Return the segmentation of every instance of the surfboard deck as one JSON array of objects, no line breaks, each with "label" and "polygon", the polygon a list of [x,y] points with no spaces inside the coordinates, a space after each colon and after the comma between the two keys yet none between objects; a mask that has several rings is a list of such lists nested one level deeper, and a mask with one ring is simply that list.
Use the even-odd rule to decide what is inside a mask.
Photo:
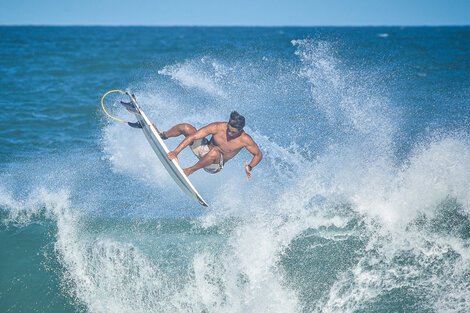
[{"label": "surfboard deck", "polygon": [[[138,104],[134,96],[128,93],[125,93],[130,97],[131,101],[130,103],[122,103],[127,110],[135,114],[137,120],[140,124],[147,140],[157,156],[169,174],[182,190],[193,200],[201,205],[208,207],[208,205],[192,184],[179,165],[176,159],[171,160],[166,156],[170,151],[160,136],[157,131]],[[135,112],[128,106],[131,105],[137,111]]]}]

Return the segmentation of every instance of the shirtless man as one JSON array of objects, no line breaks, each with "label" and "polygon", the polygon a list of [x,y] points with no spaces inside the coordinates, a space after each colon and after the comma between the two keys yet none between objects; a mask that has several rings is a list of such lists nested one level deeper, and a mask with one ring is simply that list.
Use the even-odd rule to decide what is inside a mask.
[{"label": "shirtless man", "polygon": [[[160,136],[164,139],[184,135],[185,139],[181,142],[175,150],[168,153],[168,159],[175,159],[181,151],[189,145],[194,154],[200,159],[195,165],[182,170],[187,176],[202,168],[209,173],[218,173],[223,168],[224,164],[240,152],[244,147],[254,156],[250,163],[245,162],[245,171],[247,176],[247,180],[251,178],[251,171],[261,160],[263,156],[258,146],[250,136],[244,132],[245,118],[235,111],[232,111],[230,117],[229,122],[218,122],[212,123],[198,130],[190,124],[185,123],[179,124],[164,132],[160,132]],[[212,135],[210,140],[204,137]]]}]

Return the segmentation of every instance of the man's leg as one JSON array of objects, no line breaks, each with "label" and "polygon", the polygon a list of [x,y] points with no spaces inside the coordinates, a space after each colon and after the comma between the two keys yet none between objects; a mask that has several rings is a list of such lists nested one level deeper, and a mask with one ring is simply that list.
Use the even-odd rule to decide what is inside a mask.
[{"label": "man's leg", "polygon": [[183,135],[186,137],[195,133],[197,130],[195,127],[187,123],[183,123],[181,124],[177,124],[167,131],[164,132],[164,134],[167,138],[176,137]]},{"label": "man's leg", "polygon": [[188,176],[200,169],[211,164],[218,163],[220,162],[220,151],[217,147],[213,147],[210,151],[199,160],[196,164],[191,167],[184,169],[183,168],[184,173]]}]

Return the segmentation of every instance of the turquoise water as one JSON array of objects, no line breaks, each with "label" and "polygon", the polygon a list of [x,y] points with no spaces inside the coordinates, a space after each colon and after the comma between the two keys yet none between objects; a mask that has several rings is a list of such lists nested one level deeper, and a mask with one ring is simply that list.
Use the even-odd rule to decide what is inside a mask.
[{"label": "turquoise water", "polygon": [[[0,27],[0,83],[2,87],[0,125],[0,312],[466,312],[470,310],[470,208],[470,27],[253,28],[155,27]],[[265,158],[253,172],[254,178],[247,184],[243,167],[252,156],[244,150],[217,175],[196,172],[190,179],[211,207],[206,210],[184,196],[162,167],[140,131],[106,118],[100,107],[101,96],[110,89],[131,90],[151,119],[163,130],[183,121],[200,127],[214,121],[225,121],[234,108],[247,117],[247,131],[262,149]],[[120,95],[113,94],[106,98],[107,109],[122,120],[134,119],[119,105]],[[196,161],[186,150],[179,157],[184,167]],[[167,144],[174,149],[179,139],[169,139]]]}]

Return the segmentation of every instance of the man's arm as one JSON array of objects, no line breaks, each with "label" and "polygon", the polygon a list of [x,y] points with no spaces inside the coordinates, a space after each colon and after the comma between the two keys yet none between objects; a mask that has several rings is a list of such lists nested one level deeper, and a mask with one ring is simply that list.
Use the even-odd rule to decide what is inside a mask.
[{"label": "man's arm", "polygon": [[192,142],[197,139],[201,139],[211,134],[215,134],[217,131],[218,127],[218,123],[212,123],[202,128],[193,134],[186,137],[178,146],[175,150],[169,153],[168,154],[169,159],[173,159],[177,157],[178,154]]},{"label": "man's arm", "polygon": [[248,136],[249,140],[245,146],[248,151],[253,154],[253,158],[249,164],[246,161],[245,168],[247,178],[248,181],[252,176],[251,172],[252,168],[256,166],[262,159],[263,155],[261,151],[258,146],[248,134]]}]

